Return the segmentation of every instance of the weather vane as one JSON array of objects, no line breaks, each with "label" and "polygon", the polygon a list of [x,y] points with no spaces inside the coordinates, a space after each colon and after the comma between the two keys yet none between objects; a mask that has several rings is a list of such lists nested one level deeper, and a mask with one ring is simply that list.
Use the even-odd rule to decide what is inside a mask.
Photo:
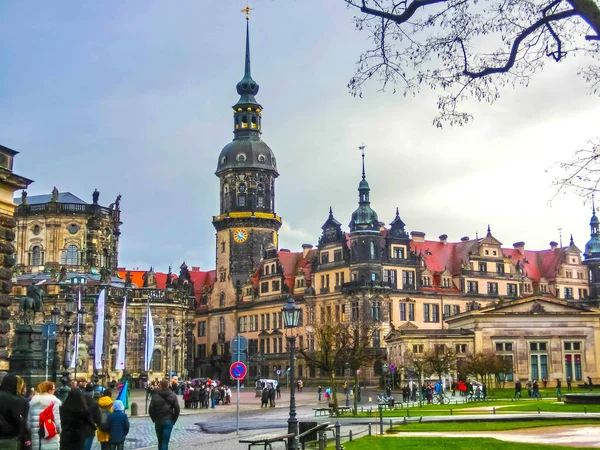
[{"label": "weather vane", "polygon": [[362,145],[358,147],[359,149],[362,153],[362,178],[364,181],[365,177],[365,168],[364,161],[365,155],[364,150],[366,146],[365,147],[364,142]]},{"label": "weather vane", "polygon": [[246,14],[246,20],[249,20],[250,16],[250,11],[254,8],[250,8],[247,3],[247,5],[246,8],[245,8],[240,11]]}]

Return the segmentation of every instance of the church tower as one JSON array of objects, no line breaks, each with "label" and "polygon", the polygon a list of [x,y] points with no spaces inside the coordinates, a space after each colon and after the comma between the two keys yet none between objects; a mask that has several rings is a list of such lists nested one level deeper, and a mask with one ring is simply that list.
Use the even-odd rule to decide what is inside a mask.
[{"label": "church tower", "polygon": [[267,144],[261,139],[262,129],[262,107],[255,98],[260,86],[252,79],[250,67],[249,29],[247,21],[246,34],[245,68],[242,80],[237,83],[236,89],[240,97],[237,103],[233,105],[234,133],[233,141],[224,147],[218,158],[216,174],[220,182],[220,214],[213,217],[213,224],[216,230],[216,282],[214,290],[219,299],[219,304],[212,307],[228,307],[233,305],[240,294],[238,288],[246,282],[261,260],[267,246],[274,245],[277,249],[278,239],[277,233],[281,225],[281,218],[275,214],[275,180],[279,175],[274,154]]},{"label": "church tower", "polygon": [[590,293],[590,299],[598,301],[600,297],[600,221],[596,215],[595,206],[593,206],[593,214],[590,222],[591,238],[586,244],[584,254],[585,259],[584,264],[587,266],[588,270]]}]

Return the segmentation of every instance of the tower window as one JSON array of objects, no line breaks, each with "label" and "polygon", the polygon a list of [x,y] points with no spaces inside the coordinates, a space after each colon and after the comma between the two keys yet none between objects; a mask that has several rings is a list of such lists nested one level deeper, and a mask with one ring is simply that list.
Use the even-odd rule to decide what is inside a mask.
[{"label": "tower window", "polygon": [[224,253],[225,253],[225,243],[223,240],[221,243],[221,252]]},{"label": "tower window", "polygon": [[33,232],[36,236],[37,235],[39,234],[41,230],[40,226],[36,224],[36,226],[35,224],[33,228]]},{"label": "tower window", "polygon": [[244,115],[242,117],[242,128],[248,128],[248,124],[247,117],[248,116]]},{"label": "tower window", "polygon": [[62,264],[67,265],[78,265],[78,250],[77,246],[73,245],[69,245],[66,250],[67,251],[63,251],[62,258]]},{"label": "tower window", "polygon": [[238,198],[238,206],[241,207],[245,207],[246,205],[246,199],[245,195],[239,195]]},{"label": "tower window", "polygon": [[[241,193],[245,193],[246,191],[246,185],[244,183],[240,183],[238,187],[239,192]],[[244,157],[245,159],[245,156]]]},{"label": "tower window", "polygon": [[246,160],[246,155],[244,153],[241,153],[237,154],[236,158],[238,162],[245,162]]},{"label": "tower window", "polygon": [[223,166],[226,162],[227,161],[227,157],[226,156],[222,156],[224,157],[221,157],[221,163]]},{"label": "tower window", "polygon": [[[264,185],[262,184],[258,184],[257,189],[257,194],[260,195],[264,195]],[[266,156],[262,155],[263,154],[259,155],[259,161],[264,161],[265,157]],[[261,160],[261,155],[263,159]]]},{"label": "tower window", "polygon": [[257,121],[255,116],[254,115],[251,119],[251,128],[255,129],[256,127],[257,129]]},{"label": "tower window", "polygon": [[260,207],[264,207],[264,198],[263,196],[259,196],[258,198],[257,196],[257,206]]}]

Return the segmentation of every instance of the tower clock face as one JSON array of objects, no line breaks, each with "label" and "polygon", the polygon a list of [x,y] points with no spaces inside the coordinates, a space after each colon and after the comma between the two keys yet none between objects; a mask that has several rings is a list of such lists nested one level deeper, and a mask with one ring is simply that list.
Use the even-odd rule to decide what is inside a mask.
[{"label": "tower clock face", "polygon": [[241,228],[239,229],[234,230],[234,240],[238,243],[242,243],[246,241],[248,237],[248,233],[246,229]]}]

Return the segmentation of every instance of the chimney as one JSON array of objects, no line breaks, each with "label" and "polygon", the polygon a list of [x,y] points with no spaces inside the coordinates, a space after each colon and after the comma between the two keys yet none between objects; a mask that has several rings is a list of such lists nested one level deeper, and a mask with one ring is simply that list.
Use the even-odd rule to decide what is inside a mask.
[{"label": "chimney", "polygon": [[558,243],[554,241],[552,241],[549,243],[551,250],[555,250],[558,246]]},{"label": "chimney", "polygon": [[192,266],[192,271],[196,272],[200,272],[200,266]]},{"label": "chimney", "polygon": [[425,242],[425,238],[426,234],[422,232],[417,231],[413,231],[410,233],[411,239],[412,237],[413,242],[417,243],[421,243]]},{"label": "chimney", "polygon": [[303,253],[303,258],[306,258],[309,252],[313,247],[313,245],[309,244],[304,244],[302,245]]},{"label": "chimney", "polygon": [[448,236],[445,234],[443,234],[439,236],[439,238],[440,242],[444,244],[445,245],[447,245],[447,240]]},{"label": "chimney", "polygon": [[469,241],[470,238],[467,236],[465,236],[460,239],[463,243],[464,242]]},{"label": "chimney", "polygon": [[523,256],[524,252],[525,242],[521,241],[513,243],[513,245],[514,249],[518,250]]}]

